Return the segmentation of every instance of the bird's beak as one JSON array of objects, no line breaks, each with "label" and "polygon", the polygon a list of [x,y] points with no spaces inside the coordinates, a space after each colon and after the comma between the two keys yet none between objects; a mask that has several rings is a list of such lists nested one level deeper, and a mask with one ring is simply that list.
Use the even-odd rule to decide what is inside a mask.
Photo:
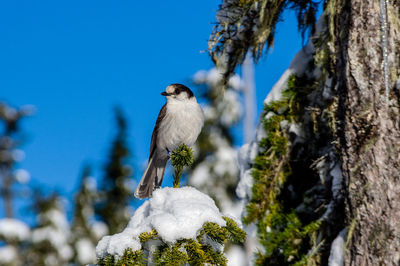
[{"label": "bird's beak", "polygon": [[161,95],[165,96],[169,96],[172,95],[166,92],[162,92]]}]

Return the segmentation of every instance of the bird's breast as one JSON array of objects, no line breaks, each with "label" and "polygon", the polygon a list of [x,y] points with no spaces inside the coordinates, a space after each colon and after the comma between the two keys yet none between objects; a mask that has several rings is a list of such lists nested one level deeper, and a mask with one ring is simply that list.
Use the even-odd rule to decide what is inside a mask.
[{"label": "bird's breast", "polygon": [[188,146],[192,146],[196,140],[200,132],[204,122],[204,116],[201,108],[197,102],[179,102],[175,103],[168,103],[166,114],[160,126],[158,133],[158,140],[161,147],[166,148],[171,151],[177,148],[180,144],[184,144]]}]

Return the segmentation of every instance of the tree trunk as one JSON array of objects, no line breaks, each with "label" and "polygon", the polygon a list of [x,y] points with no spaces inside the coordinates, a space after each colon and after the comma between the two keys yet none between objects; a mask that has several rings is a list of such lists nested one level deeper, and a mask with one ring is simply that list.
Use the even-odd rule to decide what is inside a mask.
[{"label": "tree trunk", "polygon": [[340,123],[339,132],[343,164],[342,169],[346,184],[344,188],[347,199],[346,207],[347,221],[349,228],[347,239],[348,243],[345,258],[346,265],[400,265],[400,163],[399,94],[394,85],[399,77],[400,71],[399,59],[400,51],[400,1],[392,0],[387,2],[388,31],[388,61],[390,73],[389,77],[390,93],[388,106],[385,101],[385,79],[384,81],[380,4],[378,0],[371,1],[359,0],[344,0],[342,8],[334,19],[337,55],[336,74],[339,97],[339,107],[338,116]]}]

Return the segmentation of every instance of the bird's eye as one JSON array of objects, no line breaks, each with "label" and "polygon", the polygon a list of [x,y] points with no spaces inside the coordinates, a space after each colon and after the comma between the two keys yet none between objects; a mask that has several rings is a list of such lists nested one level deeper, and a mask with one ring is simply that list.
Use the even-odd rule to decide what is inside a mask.
[{"label": "bird's eye", "polygon": [[179,92],[179,89],[175,89],[175,94],[179,94],[180,90]]}]

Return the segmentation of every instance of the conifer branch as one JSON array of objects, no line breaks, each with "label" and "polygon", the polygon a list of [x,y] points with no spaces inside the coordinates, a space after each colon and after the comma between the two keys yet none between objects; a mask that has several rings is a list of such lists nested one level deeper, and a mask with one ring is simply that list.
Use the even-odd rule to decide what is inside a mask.
[{"label": "conifer branch", "polygon": [[193,152],[191,148],[188,148],[185,144],[181,144],[179,147],[172,152],[170,157],[171,161],[172,164],[175,169],[174,179],[173,186],[175,188],[179,188],[180,180],[183,171],[183,167],[192,165],[194,160],[193,156]]}]

